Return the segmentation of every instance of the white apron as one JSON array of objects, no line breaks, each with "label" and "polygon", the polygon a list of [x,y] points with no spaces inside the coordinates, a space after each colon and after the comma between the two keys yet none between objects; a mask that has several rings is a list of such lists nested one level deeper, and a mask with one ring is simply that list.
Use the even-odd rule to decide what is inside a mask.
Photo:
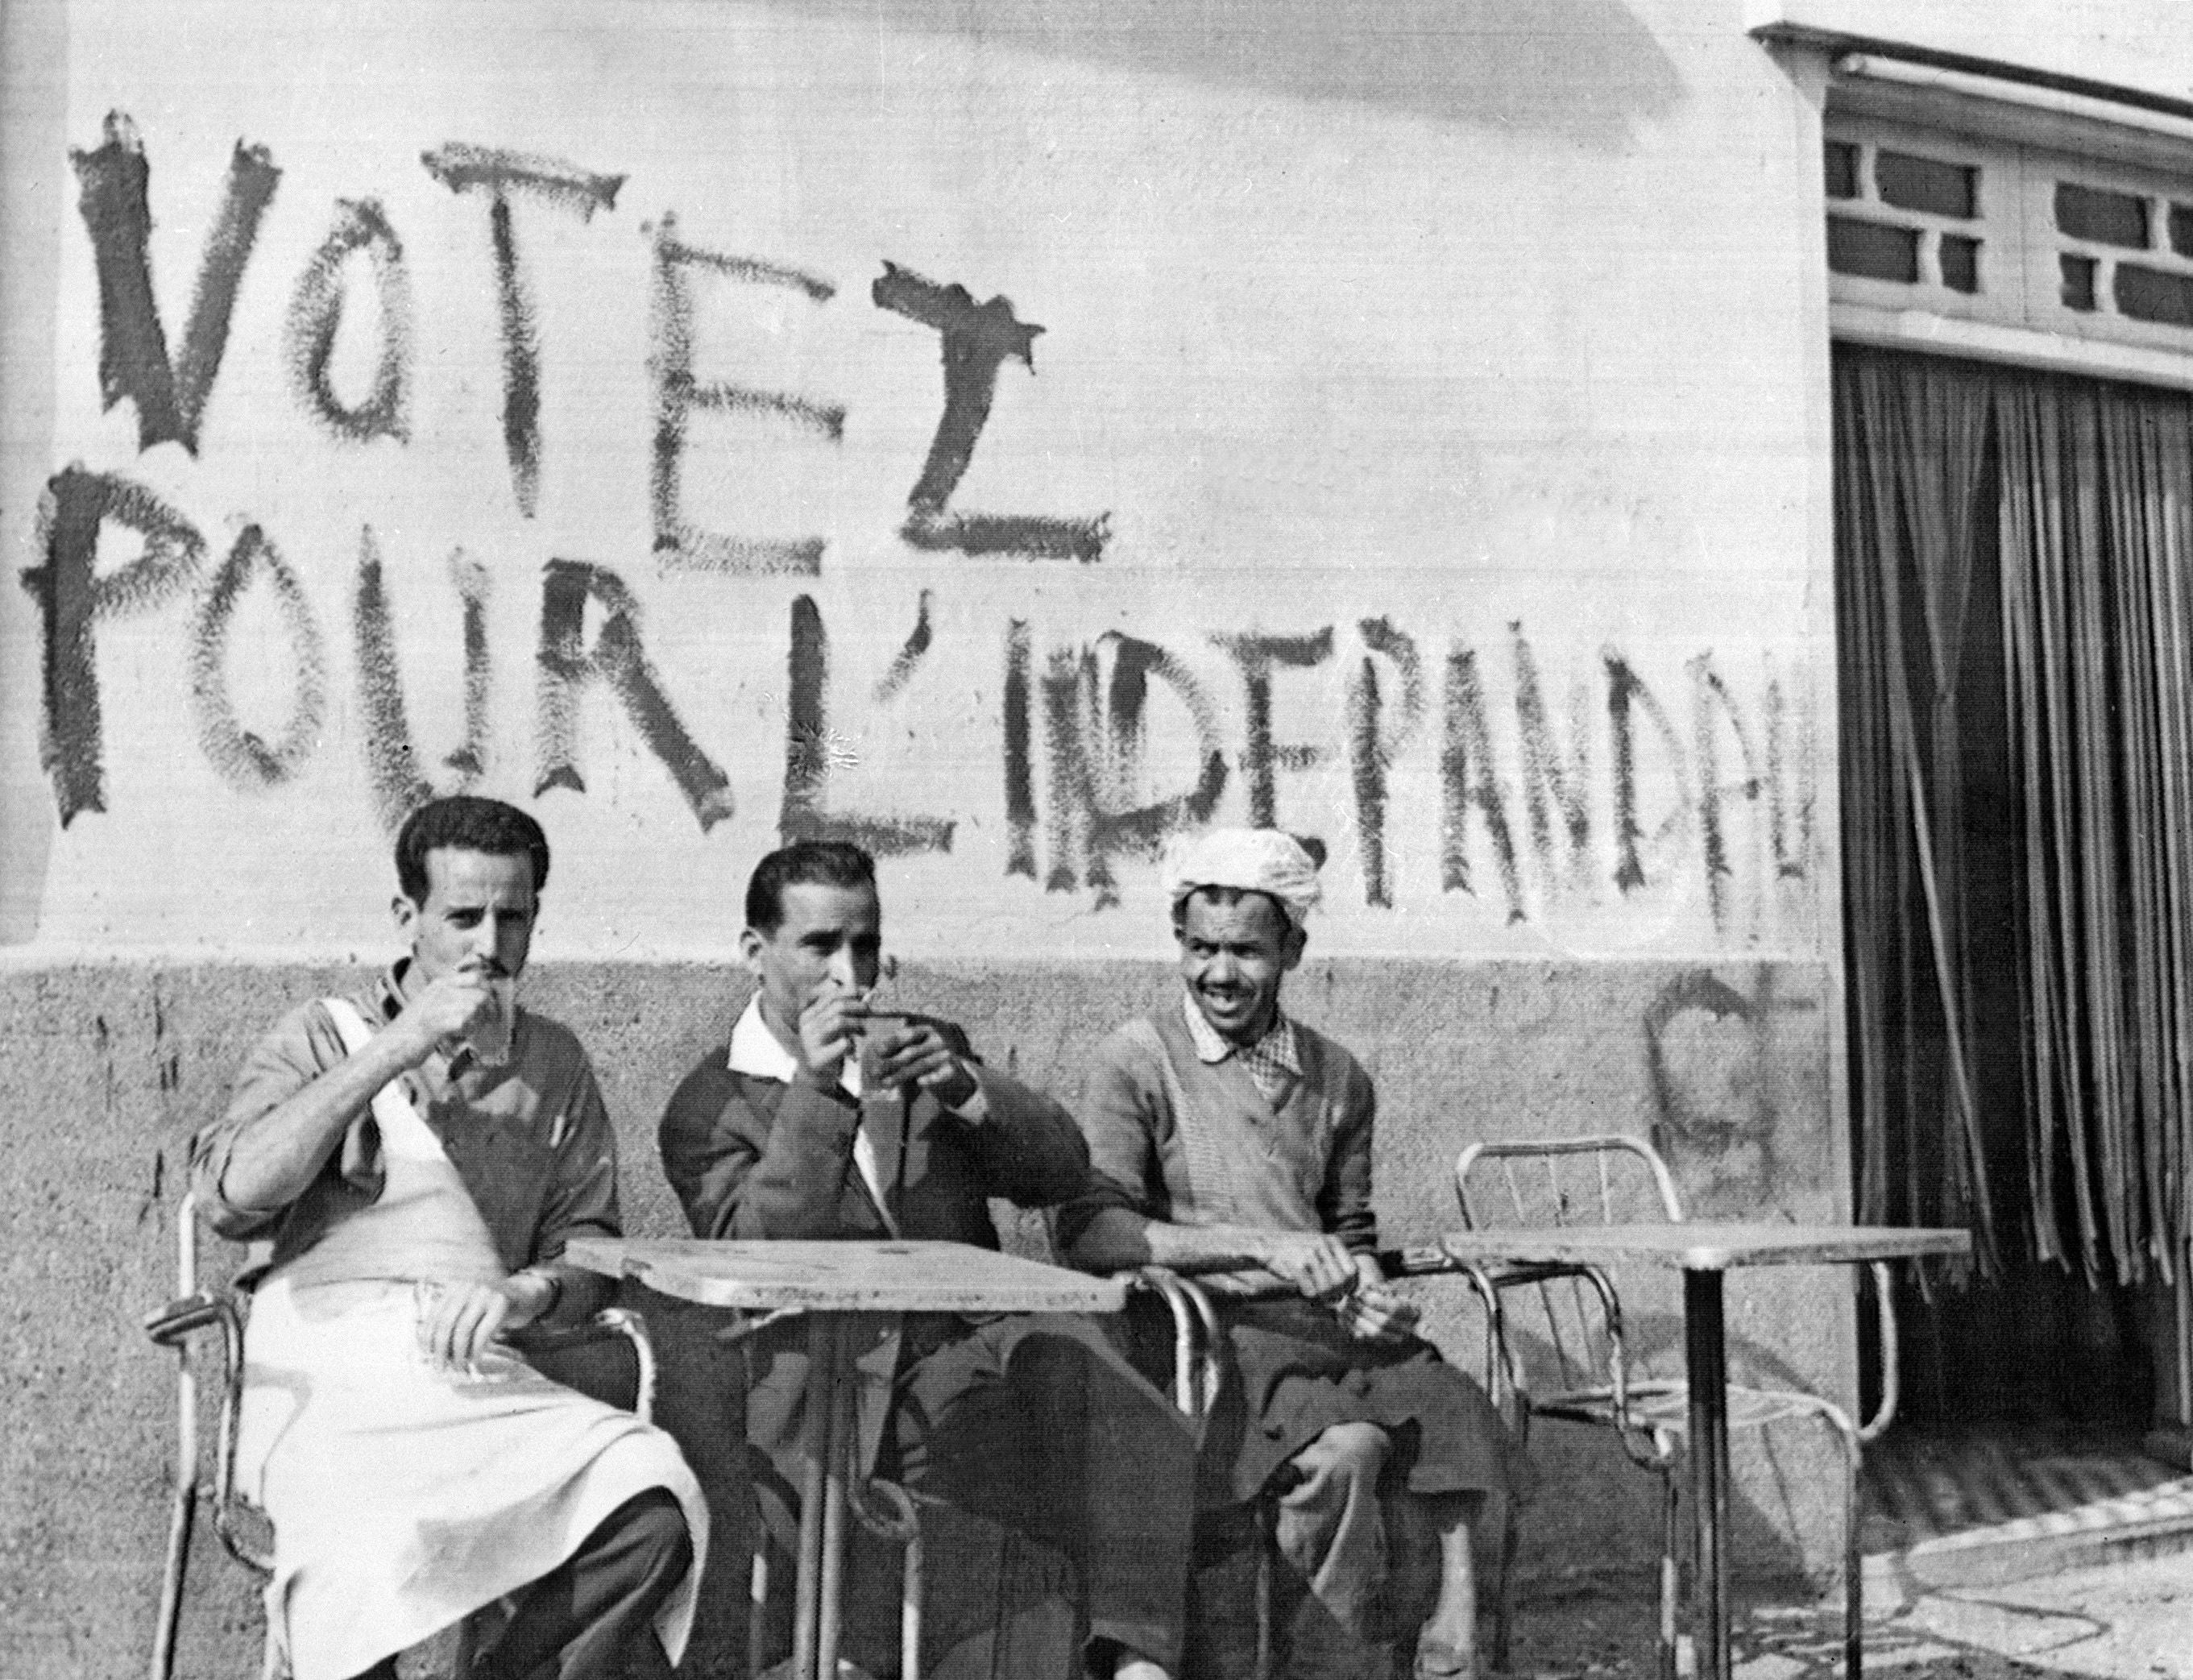
[{"label": "white apron", "polygon": [[[483,1356],[475,1372],[437,1368],[419,1349],[416,1328],[426,1273],[446,1281],[499,1281],[504,1274],[484,1224],[441,1145],[397,1082],[373,1099],[386,1177],[380,1199],[336,1228],[348,1280],[306,1282],[289,1275],[322,1258],[312,1250],[255,1291],[247,1326],[237,1485],[266,1510],[275,1526],[275,1569],[266,1595],[272,1647],[284,1654],[295,1680],[346,1680],[559,1567],[613,1510],[648,1488],[665,1488],[680,1501],[691,1535],[694,1564],[656,1616],[656,1633],[674,1664],[690,1632],[708,1524],[697,1483],[667,1434],[547,1379],[499,1344]],[[365,1023],[346,1001],[327,1003],[352,1054],[367,1040]],[[401,1238],[402,1253],[376,1253],[375,1230]]]}]

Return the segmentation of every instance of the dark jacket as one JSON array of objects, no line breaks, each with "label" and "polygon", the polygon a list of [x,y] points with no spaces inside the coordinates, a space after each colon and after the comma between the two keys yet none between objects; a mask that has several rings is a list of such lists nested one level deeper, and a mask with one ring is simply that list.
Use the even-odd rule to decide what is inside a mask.
[{"label": "dark jacket", "polygon": [[[719,1044],[688,1073],[670,1101],[658,1133],[666,1175],[699,1237],[744,1239],[881,1239],[890,1227],[854,1162],[853,1146],[862,1111],[850,1093],[732,1071],[726,1046]],[[989,1110],[981,1124],[969,1126],[922,1092],[902,1115],[908,1138],[896,1194],[899,1234],[907,1238],[962,1241],[995,1250],[999,1241],[987,1202],[994,1196],[1030,1207],[1049,1207],[1079,1195],[1086,1188],[1090,1154],[1079,1128],[1062,1105],[974,1062],[959,1028],[933,1022],[974,1068]]]},{"label": "dark jacket", "polygon": [[[666,1175],[696,1236],[720,1239],[887,1240],[893,1233],[853,1157],[862,1109],[848,1092],[733,1071],[725,1043],[711,1050],[678,1087],[658,1133]],[[898,1110],[907,1141],[892,1195],[900,1238],[1000,1247],[988,1202],[995,1196],[1029,1207],[1050,1207],[1084,1193],[1090,1155],[1074,1118],[1056,1102],[987,1068],[975,1067],[988,1111],[979,1124],[969,1124],[920,1092]],[[807,1370],[804,1323],[774,1325],[747,1342],[753,1382],[746,1399],[747,1436],[796,1488]],[[873,1467],[888,1408],[890,1387],[905,1357],[917,1357],[953,1339],[964,1322],[948,1315],[923,1314],[868,1325],[862,1358],[861,1438],[864,1465]],[[959,1029],[934,1022],[971,1064]]]}]

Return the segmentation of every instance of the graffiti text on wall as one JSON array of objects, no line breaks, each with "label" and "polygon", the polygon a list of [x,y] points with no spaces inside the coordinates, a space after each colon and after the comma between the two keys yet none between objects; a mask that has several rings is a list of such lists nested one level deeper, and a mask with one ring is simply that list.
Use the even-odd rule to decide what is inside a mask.
[{"label": "graffiti text on wall", "polygon": [[[62,823],[107,808],[100,628],[180,607],[197,743],[220,778],[245,792],[280,788],[318,751],[346,643],[364,784],[386,827],[426,796],[479,784],[495,758],[490,697],[501,669],[530,666],[533,794],[587,792],[581,713],[597,697],[617,707],[704,832],[740,811],[774,811],[781,836],[854,838],[880,854],[948,853],[968,816],[1003,802],[1007,874],[1115,903],[1122,863],[1226,811],[1343,842],[1362,906],[1392,908],[1409,859],[1435,860],[1436,886],[1523,923],[1558,902],[1618,900],[1692,870],[1723,932],[1758,930],[1778,882],[1805,879],[1812,861],[1809,715],[1801,672],[1734,674],[1692,649],[1679,684],[1649,682],[1618,646],[1550,697],[1541,653],[1518,622],[1496,644],[1378,613],[1287,633],[1220,626],[1046,640],[1034,617],[1000,611],[988,646],[939,649],[935,592],[911,600],[902,644],[882,669],[848,673],[836,659],[817,593],[794,596],[778,655],[787,691],[782,763],[766,784],[708,740],[646,647],[642,599],[629,575],[595,557],[552,555],[538,569],[537,637],[519,654],[490,645],[488,600],[513,579],[454,551],[444,578],[461,631],[463,736],[438,754],[414,738],[381,542],[362,526],[340,605],[317,600],[278,532],[231,509],[239,535],[218,555],[201,521],[129,474],[72,463],[52,473],[41,513],[41,563],[21,578],[43,616],[44,756]],[[152,168],[133,125],[115,113],[97,148],[72,153],[97,283],[100,404],[133,404],[139,452],[173,444],[197,460],[240,287],[283,175],[266,147],[237,145],[205,239],[177,353],[171,354],[148,259]],[[845,408],[811,396],[703,377],[695,365],[696,284],[705,278],[773,290],[818,308],[844,302],[838,283],[784,264],[691,245],[667,210],[645,225],[652,289],[646,376],[654,402],[648,515],[661,571],[737,581],[822,576],[824,540],[703,529],[685,511],[690,417],[702,410],[756,414],[829,445],[845,437]],[[867,304],[933,330],[943,368],[937,421],[908,490],[896,538],[917,553],[1095,562],[1112,542],[1108,515],[972,511],[957,501],[1008,363],[1033,373],[1037,325],[1011,304],[881,258]],[[336,200],[325,236],[295,280],[283,324],[286,388],[330,447],[410,446],[415,318],[403,238],[377,200]],[[421,155],[433,181],[485,209],[501,390],[500,448],[515,514],[535,518],[543,465],[541,322],[517,209],[587,222],[616,214],[625,178],[549,158],[450,141]],[[864,811],[859,754],[843,746],[920,685],[954,681],[1001,697],[980,708],[997,744],[985,786],[936,789],[925,810]],[[226,657],[239,601],[268,591],[295,672],[288,715],[270,735],[246,725],[229,693]],[[370,287],[378,341],[364,394],[341,395],[329,369],[353,284]],[[135,542],[133,559],[100,569],[101,533]],[[1338,777],[1338,801],[1298,796],[1308,776]],[[1321,729],[1304,730],[1304,695],[1331,697]]]}]

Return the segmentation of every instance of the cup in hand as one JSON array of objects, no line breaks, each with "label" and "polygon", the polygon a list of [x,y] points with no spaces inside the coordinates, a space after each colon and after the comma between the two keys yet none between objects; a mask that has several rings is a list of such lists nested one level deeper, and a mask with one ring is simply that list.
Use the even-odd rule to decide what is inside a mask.
[{"label": "cup in hand", "polygon": [[498,1068],[507,1065],[512,1052],[515,1023],[515,979],[502,976],[491,976],[485,981],[490,995],[490,1006],[479,1016],[466,1036],[476,1061],[482,1067]]},{"label": "cup in hand", "polygon": [[886,1094],[883,1084],[883,1041],[890,1029],[890,1023],[879,1021],[864,1022],[856,1041],[856,1059],[858,1069],[861,1092],[864,1100]]},{"label": "cup in hand", "polygon": [[857,1061],[860,1085],[861,1132],[866,1141],[879,1203],[885,1208],[887,1218],[895,1217],[894,1190],[902,1171],[908,1113],[904,1092],[885,1084],[885,1044],[903,1023],[896,1019],[874,1019],[866,1022],[857,1041]]},{"label": "cup in hand", "polygon": [[873,1008],[873,993],[870,994],[872,1012],[864,1013],[859,1023],[856,1051],[863,1093],[872,1096],[885,1095],[884,1068],[891,1042],[902,1034],[908,1024],[908,1016],[896,1010]]}]

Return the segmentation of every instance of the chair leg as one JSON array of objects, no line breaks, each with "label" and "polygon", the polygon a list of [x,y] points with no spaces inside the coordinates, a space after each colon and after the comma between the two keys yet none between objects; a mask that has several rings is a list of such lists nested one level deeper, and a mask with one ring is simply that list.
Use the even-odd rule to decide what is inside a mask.
[{"label": "chair leg", "polygon": [[152,1680],[172,1680],[182,1591],[197,1505],[197,1490],[194,1480],[180,1479],[175,1489],[151,1669]]},{"label": "chair leg", "polygon": [[[1514,1578],[1516,1560],[1520,1547],[1520,1499],[1512,1494],[1503,1501],[1503,1518],[1498,1558],[1498,1580],[1495,1584],[1492,1612],[1490,1666],[1495,1673],[1505,1673],[1509,1666],[1514,1614]],[[1526,1403],[1518,1400],[1514,1406],[1513,1428],[1515,1455],[1520,1461],[1526,1459],[1531,1435],[1532,1414]]]},{"label": "chair leg", "polygon": [[1518,1500],[1512,1497],[1503,1501],[1503,1519],[1498,1549],[1497,1575],[1492,1595],[1489,1661],[1494,1673],[1505,1673],[1509,1666],[1514,1614],[1514,1578],[1519,1541]]},{"label": "chair leg", "polygon": [[1660,1680],[1678,1680],[1678,1615],[1681,1594],[1679,1491],[1672,1462],[1659,1471],[1663,1485],[1663,1543],[1660,1566],[1658,1668]]},{"label": "chair leg", "polygon": [[1845,1671],[1847,1680],[1861,1680],[1863,1663],[1863,1574],[1861,1550],[1860,1484],[1861,1448],[1856,1437],[1838,1422],[1835,1431],[1844,1449],[1845,1471],[1844,1524],[1845,1625]]}]

